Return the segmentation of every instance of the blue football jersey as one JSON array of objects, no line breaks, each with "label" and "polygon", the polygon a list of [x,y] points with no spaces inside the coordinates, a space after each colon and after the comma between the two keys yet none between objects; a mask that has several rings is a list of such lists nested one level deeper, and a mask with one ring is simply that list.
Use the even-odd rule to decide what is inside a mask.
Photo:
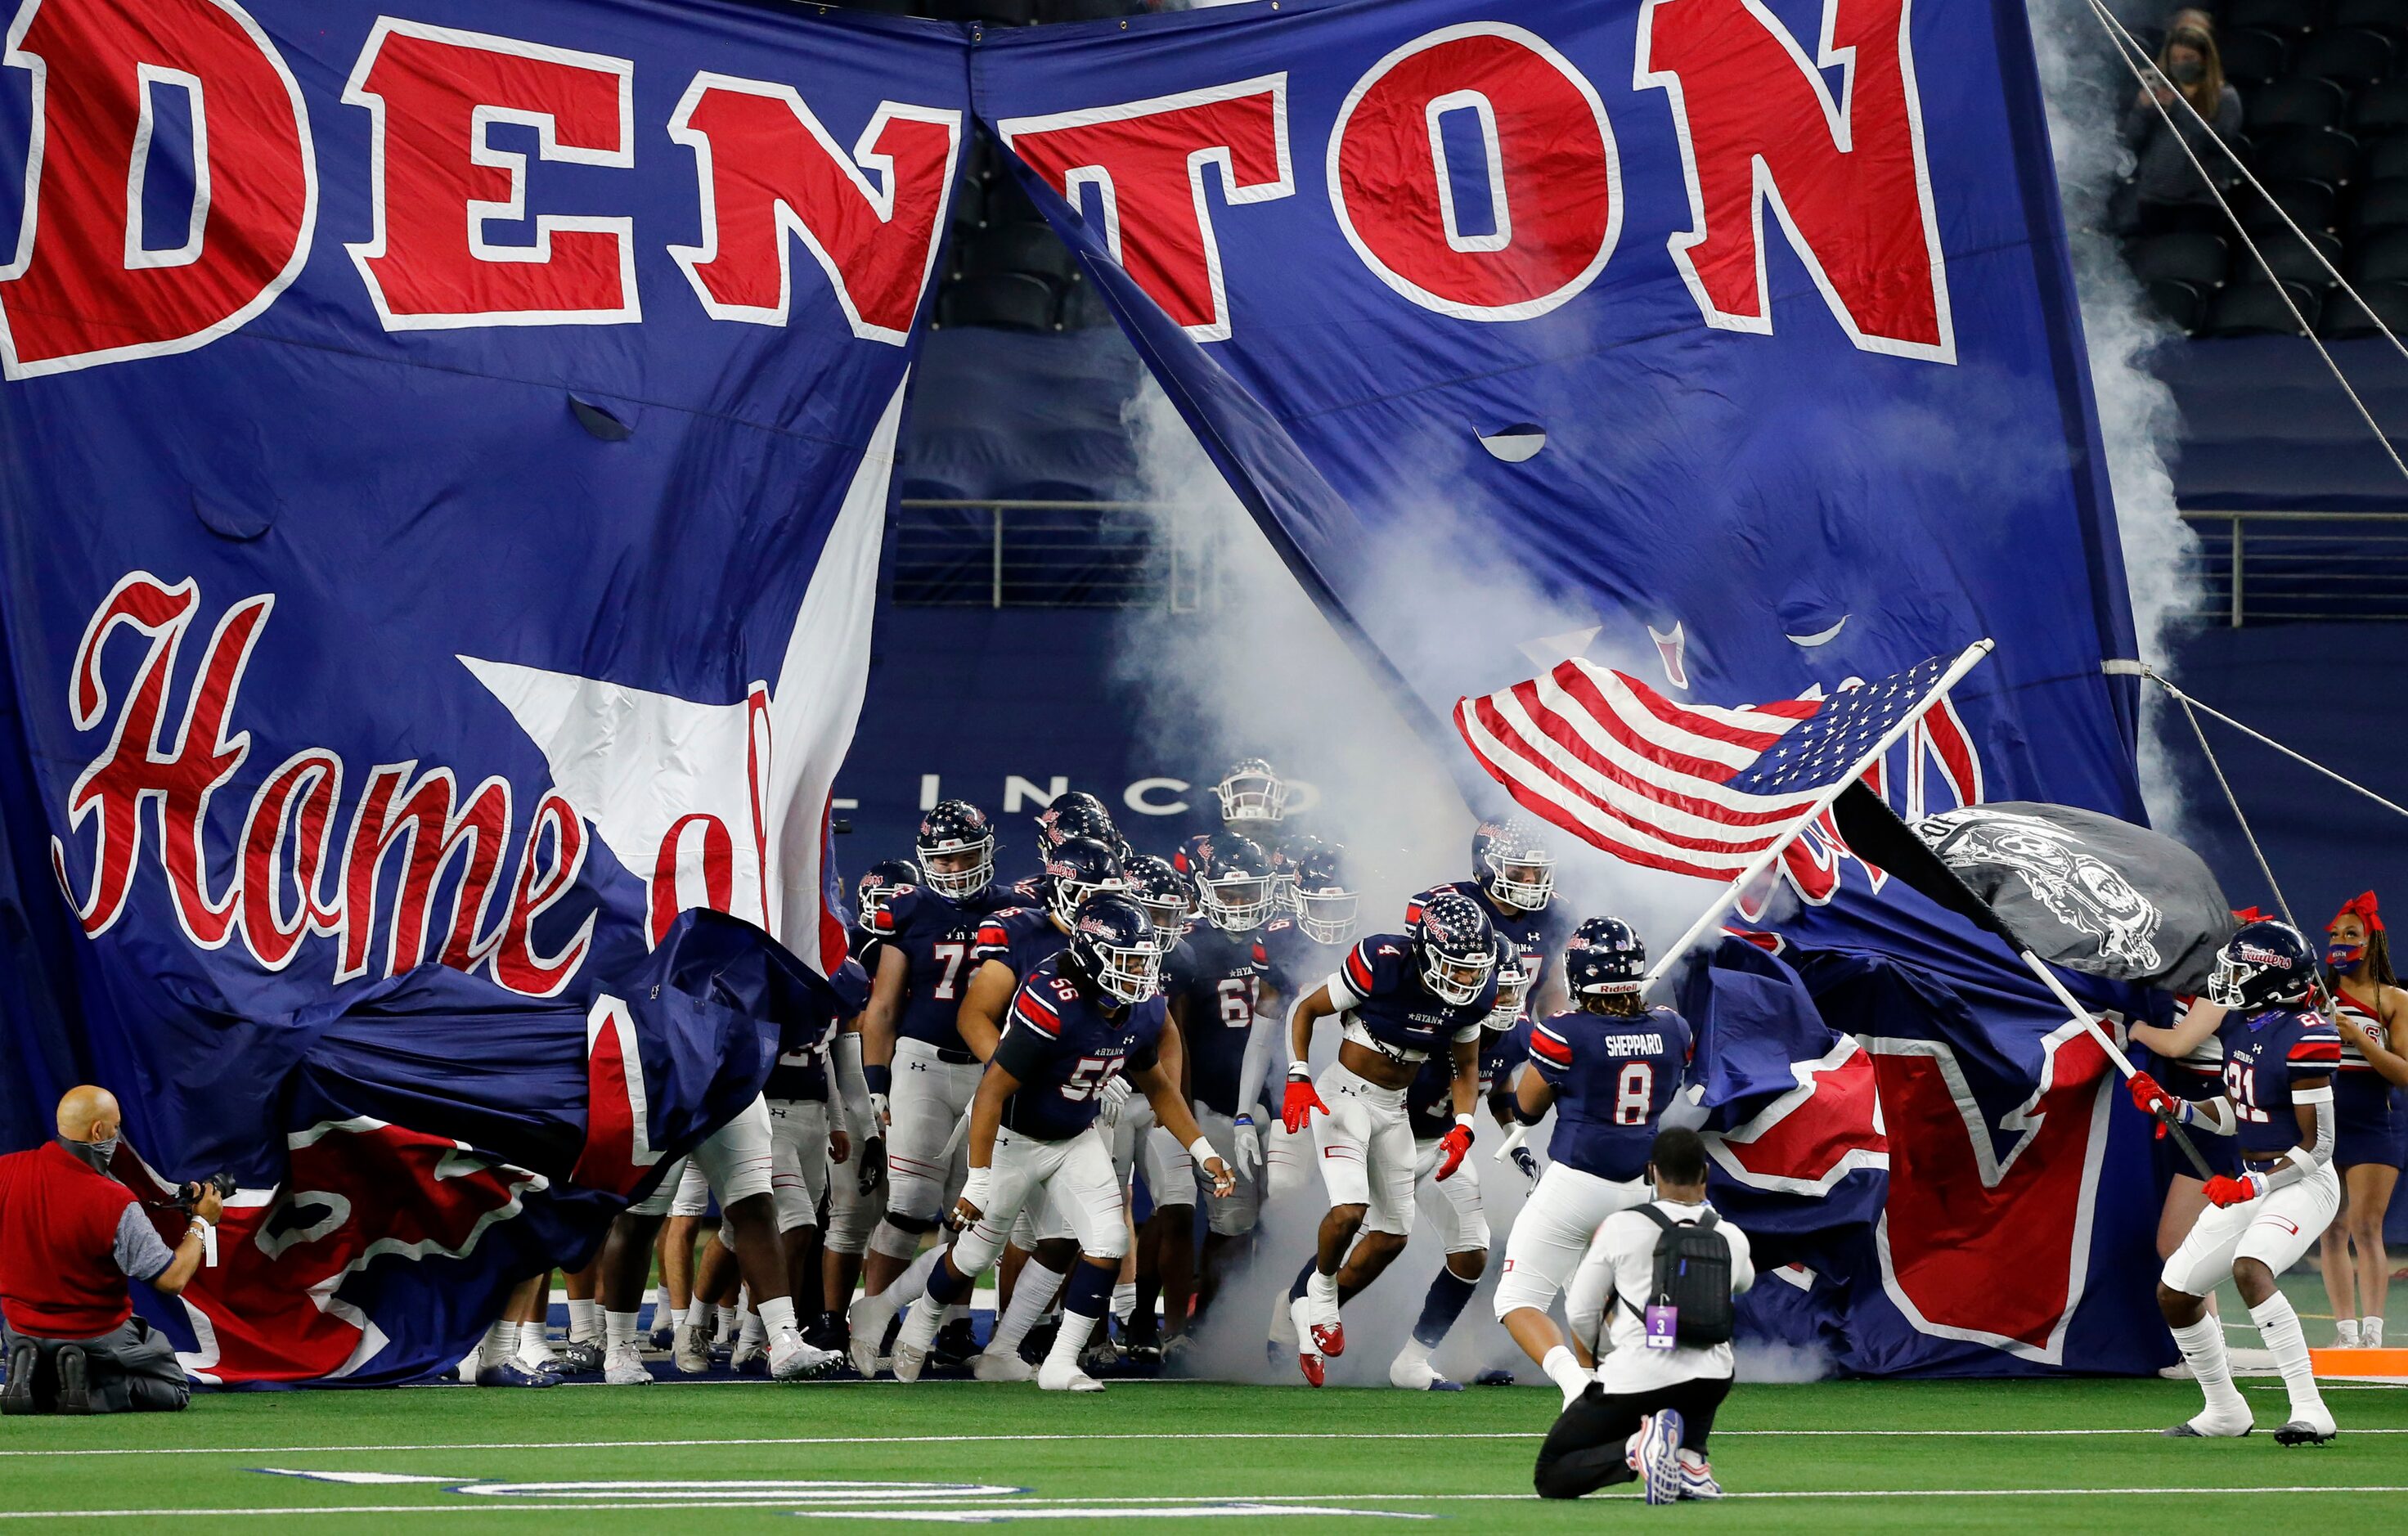
[{"label": "blue football jersey", "polygon": [[1267,953],[1254,933],[1228,933],[1205,923],[1197,923],[1165,962],[1164,991],[1180,1018],[1188,1098],[1226,1115],[1234,1116],[1259,1096],[1259,1085],[1250,1090],[1240,1084],[1244,1054],[1251,1036],[1262,977],[1268,967]]},{"label": "blue football jersey", "polygon": [[1490,899],[1477,881],[1465,880],[1434,886],[1414,896],[1408,903],[1405,921],[1409,926],[1418,919],[1423,905],[1442,891],[1461,894],[1479,903],[1496,932],[1512,943],[1522,955],[1525,969],[1530,979],[1524,1016],[1536,1005],[1548,965],[1559,956],[1570,932],[1565,903],[1555,901],[1536,912],[1500,905]]},{"label": "blue football jersey", "polygon": [[1516,1071],[1527,1058],[1534,1022],[1526,1012],[1511,1028],[1502,1030],[1487,1029],[1484,1031],[1479,1067],[1481,1093],[1484,1096],[1512,1093]]},{"label": "blue football jersey", "polygon": [[908,968],[906,998],[897,1022],[898,1038],[919,1041],[942,1049],[964,1050],[957,1024],[960,1000],[976,968],[974,954],[977,931],[992,892],[959,904],[924,886],[899,886],[872,922],[879,947],[893,946],[903,955]]},{"label": "blue football jersey", "polygon": [[1660,1006],[1626,1018],[1581,1011],[1557,1014],[1535,1025],[1528,1041],[1528,1062],[1555,1090],[1556,1124],[1548,1148],[1551,1159],[1599,1178],[1619,1182],[1643,1177],[1659,1117],[1683,1084],[1692,1052],[1693,1032],[1679,1013]]},{"label": "blue football jersey", "polygon": [[2239,1146],[2249,1154],[2280,1154],[2300,1144],[2302,1139],[2292,1095],[2297,1079],[2335,1076],[2341,1062],[2341,1041],[2335,1026],[2316,1013],[2278,1007],[2248,1015],[2228,1014],[2216,1032],[2224,1050],[2224,1088],[2237,1113]]},{"label": "blue football jersey", "polygon": [[988,960],[999,961],[1010,969],[1015,979],[1025,980],[1040,962],[1060,953],[1068,946],[1068,938],[1041,907],[1014,906],[989,914],[976,929],[973,970]]},{"label": "blue football jersey", "polygon": [[1493,972],[1471,1003],[1458,1006],[1446,1003],[1423,983],[1409,937],[1399,934],[1372,934],[1362,939],[1348,952],[1333,979],[1349,996],[1332,998],[1342,1005],[1344,1017],[1364,1029],[1379,1044],[1389,1051],[1446,1055],[1455,1039],[1469,1039],[1494,1006],[1496,983]]},{"label": "blue football jersey", "polygon": [[1098,1112],[1097,1095],[1112,1076],[1154,1065],[1167,1018],[1167,1000],[1159,995],[1111,1016],[1063,970],[1058,955],[1040,961],[1022,980],[1005,1018],[1005,1026],[993,1061],[1021,1084],[1001,1108],[1001,1125],[1016,1133],[1049,1142],[1079,1135],[1095,1122]]},{"label": "blue football jersey", "polygon": [[869,982],[860,962],[849,957],[827,979],[837,997],[833,1010],[817,1010],[807,1019],[781,1019],[781,1050],[762,1090],[767,1098],[781,1100],[824,1099],[827,1096],[825,1051],[845,1020],[858,1013],[866,1003]]}]

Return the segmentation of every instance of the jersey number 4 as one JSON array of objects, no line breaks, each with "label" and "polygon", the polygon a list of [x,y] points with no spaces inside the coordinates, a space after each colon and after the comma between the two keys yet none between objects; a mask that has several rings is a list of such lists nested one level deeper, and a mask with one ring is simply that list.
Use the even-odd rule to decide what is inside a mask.
[{"label": "jersey number 4", "polygon": [[1628,1062],[1621,1068],[1616,1082],[1612,1122],[1619,1126],[1645,1125],[1652,1109],[1654,1067],[1650,1062]]}]

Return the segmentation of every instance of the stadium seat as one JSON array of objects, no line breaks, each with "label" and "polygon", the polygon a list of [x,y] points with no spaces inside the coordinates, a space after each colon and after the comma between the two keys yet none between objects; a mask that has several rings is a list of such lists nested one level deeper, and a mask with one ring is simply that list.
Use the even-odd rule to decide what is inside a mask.
[{"label": "stadium seat", "polygon": [[2375,140],[2366,151],[2362,166],[2361,179],[2368,181],[2393,179],[2408,179],[2408,134],[2401,134]]},{"label": "stadium seat", "polygon": [[2354,244],[2346,270],[2353,283],[2408,282],[2408,229],[2368,237]]},{"label": "stadium seat", "polygon": [[2321,23],[2324,7],[2320,0],[2234,0],[2221,10],[2220,24],[2229,29],[2253,28],[2286,36],[2295,36],[2315,30]]},{"label": "stadium seat", "polygon": [[2228,80],[2244,88],[2284,76],[2289,49],[2282,37],[2263,30],[2239,29],[2219,40],[2219,53]]},{"label": "stadium seat", "polygon": [[2153,237],[2132,242],[2127,256],[2135,276],[2145,283],[2163,280],[2182,282],[2203,294],[2223,285],[2230,267],[2227,243],[2221,237],[2201,233],[2177,233]]},{"label": "stadium seat", "polygon": [[2379,33],[2361,28],[2346,28],[2317,33],[2305,39],[2293,53],[2292,69],[2297,74],[2331,79],[2348,87],[2360,87],[2375,83],[2390,75],[2395,49],[2391,41]]},{"label": "stadium seat", "polygon": [[996,175],[987,185],[985,221],[990,226],[1029,223],[1042,223],[1043,217],[1015,175],[1006,166],[998,165]]},{"label": "stadium seat", "polygon": [[2408,0],[2338,0],[2333,11],[2332,25],[2338,28],[2361,28],[2384,34],[2397,42],[2408,42]]},{"label": "stadium seat", "polygon": [[1043,278],[1058,287],[1077,281],[1081,270],[1068,247],[1047,224],[1024,223],[989,227],[965,242],[960,270],[967,274],[996,272],[1021,273]]},{"label": "stadium seat", "polygon": [[1054,288],[1041,279],[1019,273],[985,273],[961,279],[939,294],[937,323],[941,326],[982,327],[1024,331],[1052,331],[1054,327],[1055,294]]},{"label": "stadium seat", "polygon": [[[2286,231],[2271,231],[2254,236],[2265,265],[2243,249],[2233,252],[2233,282],[2262,283],[2271,280],[2292,282],[2319,291],[2334,284],[2333,273],[2342,268],[2343,246],[2335,237],[2323,231],[2308,231],[2306,243]],[[2271,267],[2273,277],[2270,280],[2267,269]]]},{"label": "stadium seat", "polygon": [[2408,180],[2387,179],[2369,183],[2360,189],[2356,210],[2356,227],[2366,232],[2408,229]]},{"label": "stadium seat", "polygon": [[2394,133],[2408,132],[2408,79],[2402,79],[2362,89],[2353,94],[2350,100],[2349,128],[2363,139]]},{"label": "stadium seat", "polygon": [[2145,283],[2146,296],[2151,309],[2186,335],[2196,328],[2203,312],[2204,307],[2200,292],[2188,283],[2169,280],[2158,280]]},{"label": "stadium seat", "polygon": [[2393,282],[2359,286],[2358,300],[2344,293],[2333,294],[2317,334],[2328,340],[2358,339],[2382,335],[2376,318],[2396,337],[2408,337],[2408,283]]},{"label": "stadium seat", "polygon": [[2284,215],[2303,229],[2329,229],[2334,226],[2337,196],[2332,187],[2318,182],[2274,180],[2264,183],[2272,203],[2244,184],[2228,194],[2242,226],[2254,232],[2267,228],[2285,229]]},{"label": "stadium seat", "polygon": [[964,178],[954,185],[949,221],[956,226],[974,227],[983,223],[986,205],[986,187],[981,182],[971,178]]},{"label": "stadium seat", "polygon": [[2352,136],[2330,128],[2295,127],[2279,132],[2259,140],[2253,165],[2261,179],[2319,182],[2336,188],[2350,181],[2359,154],[2358,142]]},{"label": "stadium seat", "polygon": [[2340,126],[2348,100],[2341,85],[2321,78],[2291,76],[2263,83],[2251,92],[2244,104],[2244,122],[2253,136],[2288,128],[2329,129]]},{"label": "stadium seat", "polygon": [[1114,325],[1116,322],[1099,289],[1094,283],[1082,282],[1064,291],[1057,315],[1057,327],[1064,330],[1085,330],[1105,328]]},{"label": "stadium seat", "polygon": [[2275,285],[2259,283],[2237,285],[2220,291],[2209,304],[2208,315],[2200,334],[2218,337],[2300,334],[2300,324],[2285,303],[2285,294],[2298,306],[2301,316],[2311,327],[2318,318],[2315,296],[2311,291],[2286,284],[2279,291]]}]

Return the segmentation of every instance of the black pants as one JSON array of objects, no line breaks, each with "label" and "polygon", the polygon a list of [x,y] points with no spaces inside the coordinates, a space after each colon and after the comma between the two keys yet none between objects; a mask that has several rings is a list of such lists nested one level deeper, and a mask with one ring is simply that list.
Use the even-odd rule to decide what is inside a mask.
[{"label": "black pants", "polygon": [[1627,1461],[1627,1443],[1644,1417],[1664,1410],[1677,1411],[1684,1421],[1681,1447],[1703,1454],[1716,1412],[1731,1387],[1731,1378],[1698,1378],[1648,1393],[1608,1395],[1595,1383],[1562,1413],[1542,1443],[1534,1470],[1534,1487],[1542,1499],[1572,1499],[1635,1477]]},{"label": "black pants", "polygon": [[55,1351],[64,1344],[75,1344],[86,1354],[92,1411],[99,1413],[180,1411],[188,1404],[188,1381],[169,1341],[137,1314],[109,1333],[88,1339],[60,1340],[19,1334],[0,1325],[0,1339],[12,1348],[21,1338],[36,1343],[43,1353],[42,1370],[55,1371]]}]

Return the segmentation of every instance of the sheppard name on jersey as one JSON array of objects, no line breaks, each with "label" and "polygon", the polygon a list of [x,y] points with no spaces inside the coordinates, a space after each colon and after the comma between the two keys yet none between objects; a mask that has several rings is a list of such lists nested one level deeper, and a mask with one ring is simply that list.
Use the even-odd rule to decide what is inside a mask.
[{"label": "sheppard name on jersey", "polygon": [[1612,1057],[1663,1055],[1665,1049],[1660,1033],[1650,1032],[1645,1034],[1621,1034],[1610,1036],[1604,1041],[1604,1055]]}]

